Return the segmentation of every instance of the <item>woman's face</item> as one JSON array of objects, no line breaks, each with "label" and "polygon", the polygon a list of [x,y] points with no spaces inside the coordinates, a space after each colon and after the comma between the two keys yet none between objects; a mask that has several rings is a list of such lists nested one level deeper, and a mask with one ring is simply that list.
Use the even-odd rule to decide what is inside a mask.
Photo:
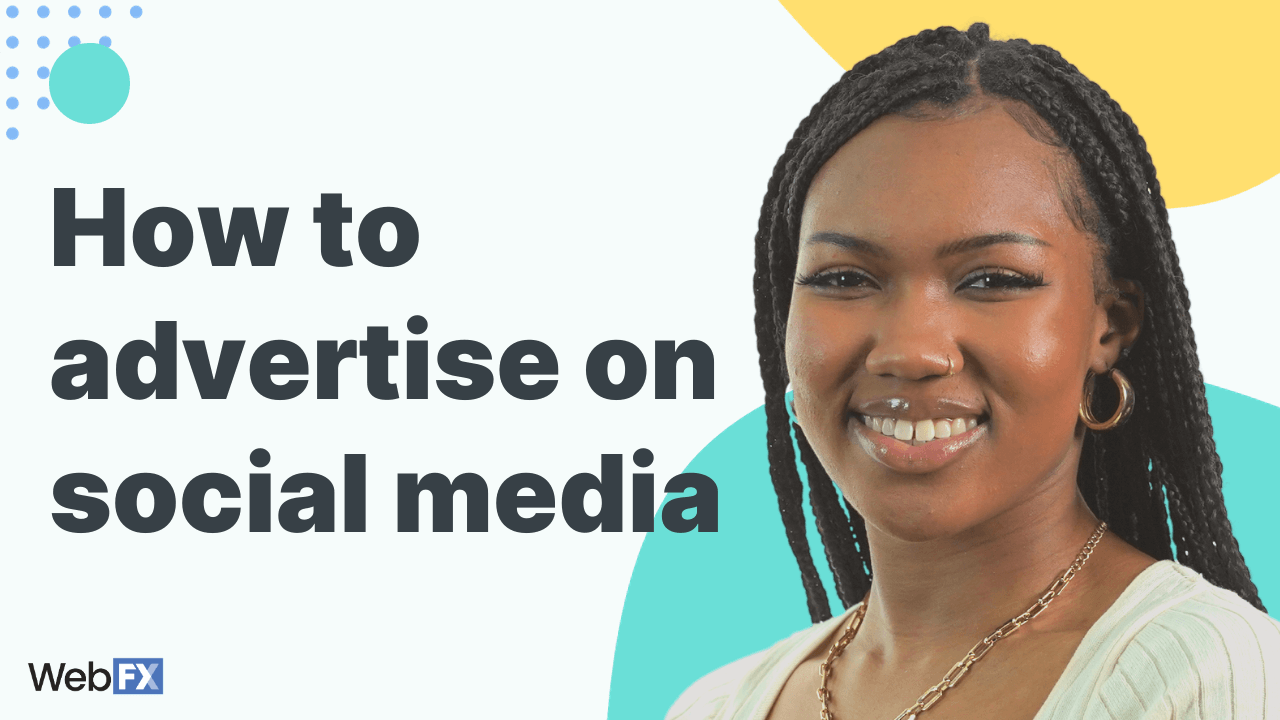
[{"label": "woman's face", "polygon": [[1115,327],[1116,297],[1095,301],[1096,240],[1073,223],[1063,204],[1076,169],[1062,151],[1034,139],[997,101],[986,107],[947,118],[923,120],[887,115],[850,140],[823,166],[809,189],[803,212],[797,270],[787,329],[786,356],[798,421],[827,471],[868,523],[901,539],[922,540],[953,535],[1067,486],[1073,498],[1083,430],[1077,429],[1077,412],[1087,371],[1104,372],[1137,332]]}]

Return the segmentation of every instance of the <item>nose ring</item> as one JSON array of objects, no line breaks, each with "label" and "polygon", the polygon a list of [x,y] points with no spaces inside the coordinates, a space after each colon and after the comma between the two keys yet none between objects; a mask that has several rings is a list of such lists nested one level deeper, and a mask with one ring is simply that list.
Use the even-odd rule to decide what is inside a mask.
[{"label": "nose ring", "polygon": [[954,362],[948,353],[947,357],[948,365],[948,369],[946,375],[943,377],[950,377],[954,375]]}]

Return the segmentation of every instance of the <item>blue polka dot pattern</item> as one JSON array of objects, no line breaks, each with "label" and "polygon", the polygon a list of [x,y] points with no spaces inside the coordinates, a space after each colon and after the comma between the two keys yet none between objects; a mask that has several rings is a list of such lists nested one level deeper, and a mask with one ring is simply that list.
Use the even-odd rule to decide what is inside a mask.
[{"label": "blue polka dot pattern", "polygon": [[6,101],[6,105],[10,110],[18,108],[19,103],[18,99],[15,97],[9,97]]},{"label": "blue polka dot pattern", "polygon": [[17,68],[11,65],[6,71],[6,76],[10,79],[17,79],[19,72]]},{"label": "blue polka dot pattern", "polygon": [[39,109],[43,110],[48,108],[50,104],[49,98],[45,97],[40,97],[37,101],[37,105]]},{"label": "blue polka dot pattern", "polygon": [[68,9],[68,13],[70,17],[75,18],[79,17],[81,11],[78,6],[73,5]]},{"label": "blue polka dot pattern", "polygon": [[112,42],[109,36],[102,36],[99,40],[99,44],[105,47],[111,47]]},{"label": "blue polka dot pattern", "polygon": [[6,9],[6,13],[9,18],[16,18],[19,12],[16,6],[11,5]]},{"label": "blue polka dot pattern", "polygon": [[109,6],[100,6],[99,13],[102,18],[109,18],[112,12]]},{"label": "blue polka dot pattern", "polygon": [[50,71],[48,67],[42,66],[37,70],[37,76],[41,79],[48,79]]},{"label": "blue polka dot pattern", "polygon": [[9,127],[6,132],[6,137],[11,140],[16,140],[19,134],[17,129],[13,127]]},{"label": "blue polka dot pattern", "polygon": [[37,43],[38,46],[43,49],[48,47],[50,43],[48,36],[42,36],[38,38]]},{"label": "blue polka dot pattern", "polygon": [[136,5],[130,8],[130,14],[133,18],[137,18],[141,17],[142,13],[142,8]]},{"label": "blue polka dot pattern", "polygon": [[17,47],[19,43],[18,37],[14,36],[9,36],[6,41],[6,45],[11,49],[13,49]]},{"label": "blue polka dot pattern", "polygon": [[37,10],[37,15],[42,18],[47,18],[50,13],[48,6],[41,5]]},{"label": "blue polka dot pattern", "polygon": [[68,39],[68,46],[73,47],[80,44],[82,42],[78,36],[73,36]]}]

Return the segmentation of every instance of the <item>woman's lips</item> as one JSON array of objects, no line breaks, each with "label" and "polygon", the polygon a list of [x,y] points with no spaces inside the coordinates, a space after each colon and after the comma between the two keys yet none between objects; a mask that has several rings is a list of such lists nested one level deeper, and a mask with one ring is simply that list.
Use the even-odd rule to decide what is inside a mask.
[{"label": "woman's lips", "polygon": [[944,466],[986,436],[988,425],[985,419],[975,417],[957,418],[944,418],[916,421],[870,416],[853,413],[850,417],[849,424],[862,449],[878,462],[895,471],[916,474],[932,472]]}]

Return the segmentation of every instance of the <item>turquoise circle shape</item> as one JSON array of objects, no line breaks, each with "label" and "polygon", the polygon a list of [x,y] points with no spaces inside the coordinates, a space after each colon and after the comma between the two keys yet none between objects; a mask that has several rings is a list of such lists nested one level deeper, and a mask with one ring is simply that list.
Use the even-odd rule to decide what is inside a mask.
[{"label": "turquoise circle shape", "polygon": [[49,80],[49,94],[54,104],[63,115],[76,122],[87,124],[100,123],[116,115],[124,105],[129,93],[130,81],[128,70],[122,58],[110,48],[94,43],[81,43],[62,52],[51,68]]},{"label": "turquoise circle shape", "polygon": [[[617,636],[608,707],[608,720],[645,720],[662,717],[683,690],[707,672],[767,647],[810,624],[799,572],[788,545],[768,469],[765,412],[761,406],[727,428],[697,454],[685,471],[706,474],[719,484],[719,531],[675,534],[659,523],[643,542],[628,586]],[[1223,464],[1223,491],[1232,527],[1260,595],[1274,616],[1280,615],[1280,561],[1275,552],[1280,534],[1274,515],[1280,500],[1280,484],[1276,480],[1273,444],[1258,441],[1258,428],[1280,427],[1280,407],[1209,384],[1205,387],[1218,452]],[[842,611],[807,500],[805,506],[807,538],[834,614]]]}]

